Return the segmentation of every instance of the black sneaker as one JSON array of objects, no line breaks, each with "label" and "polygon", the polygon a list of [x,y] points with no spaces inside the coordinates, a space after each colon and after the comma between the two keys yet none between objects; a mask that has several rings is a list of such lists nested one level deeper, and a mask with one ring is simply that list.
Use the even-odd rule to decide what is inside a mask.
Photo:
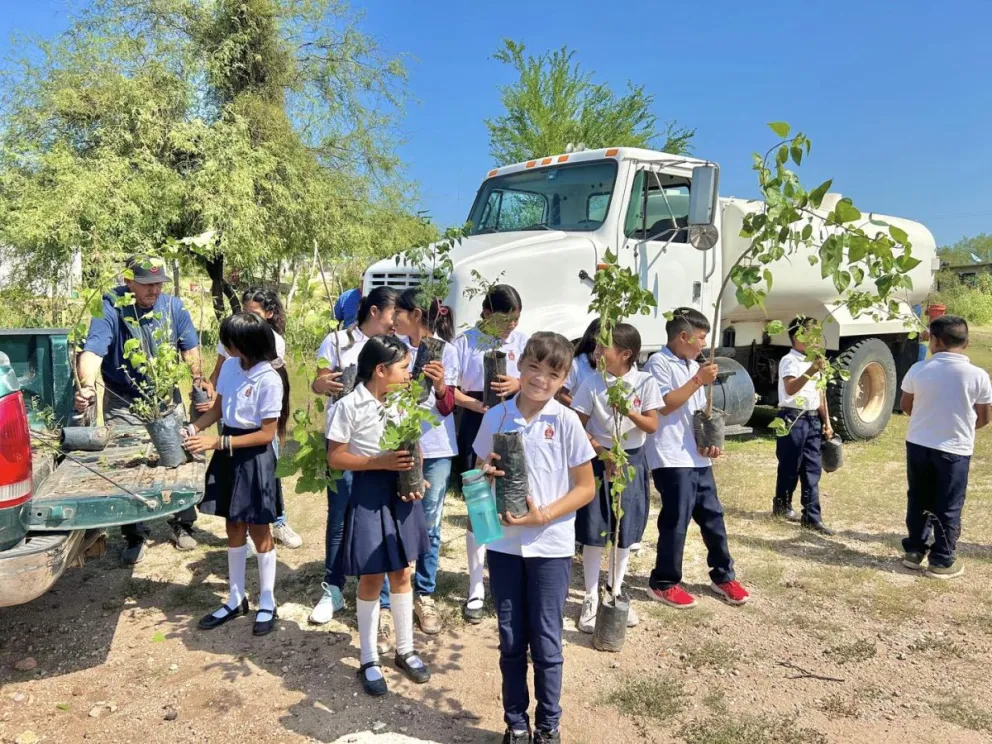
[{"label": "black sneaker", "polygon": [[142,561],[145,556],[145,543],[143,541],[127,545],[122,551],[120,555],[120,562],[124,565],[134,565]]},{"label": "black sneaker", "polygon": [[192,534],[192,527],[177,523],[169,525],[171,533],[170,540],[176,549],[180,551],[189,551],[197,548],[197,542],[195,538]]},{"label": "black sneaker", "polygon": [[508,728],[506,731],[502,740],[502,744],[531,744],[532,740],[530,733],[527,731],[517,733]]},{"label": "black sneaker", "polygon": [[923,563],[925,556],[923,553],[913,552],[906,552],[901,562],[903,566],[911,570],[920,571],[924,570]]},{"label": "black sneaker", "polygon": [[801,525],[803,528],[808,530],[813,531],[825,536],[834,536],[836,533],[821,522],[812,523],[812,522],[803,521]]},{"label": "black sneaker", "polygon": [[463,618],[470,624],[479,624],[484,621],[485,614],[484,605],[481,605],[477,608],[470,608],[467,601],[463,606]]},{"label": "black sneaker", "polygon": [[784,506],[773,505],[772,514],[774,517],[782,519],[789,522],[795,523],[800,522],[801,519],[797,512],[790,506]]},{"label": "black sneaker", "polygon": [[536,730],[533,739],[533,744],[560,744],[561,740],[559,730],[549,731]]}]

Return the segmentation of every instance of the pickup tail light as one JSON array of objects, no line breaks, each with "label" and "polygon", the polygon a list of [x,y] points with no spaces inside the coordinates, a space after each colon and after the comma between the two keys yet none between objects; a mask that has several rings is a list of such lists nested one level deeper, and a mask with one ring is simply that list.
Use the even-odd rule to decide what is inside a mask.
[{"label": "pickup tail light", "polygon": [[0,399],[0,509],[16,507],[28,501],[32,495],[32,461],[29,426],[22,392],[17,392]]}]

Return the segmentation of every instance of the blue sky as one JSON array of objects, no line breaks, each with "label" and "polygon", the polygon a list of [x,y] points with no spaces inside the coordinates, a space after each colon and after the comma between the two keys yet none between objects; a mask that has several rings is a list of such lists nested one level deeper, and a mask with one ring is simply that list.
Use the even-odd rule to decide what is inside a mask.
[{"label": "blue sky", "polygon": [[[992,24],[992,4],[986,0],[955,0],[942,4],[905,0],[898,3],[838,1],[810,6],[793,2],[725,3],[516,1],[501,2],[380,0],[358,4],[367,13],[362,27],[391,52],[406,54],[413,98],[401,127],[406,140],[400,151],[410,176],[419,182],[423,207],[442,225],[462,222],[490,162],[485,118],[499,114],[498,85],[511,81],[510,70],[489,58],[504,36],[518,39],[535,52],[567,44],[596,78],[622,91],[628,79],[644,85],[655,97],[655,113],[697,129],[694,152],[721,163],[721,192],[731,195],[754,196],[750,154],[771,142],[767,121],[784,120],[809,134],[814,150],[802,173],[811,185],[833,176],[834,189],[852,197],[862,209],[915,219],[929,226],[940,244],[992,229],[992,87],[988,29]],[[1,1],[0,53],[13,32],[51,36],[64,28],[66,0]]]}]

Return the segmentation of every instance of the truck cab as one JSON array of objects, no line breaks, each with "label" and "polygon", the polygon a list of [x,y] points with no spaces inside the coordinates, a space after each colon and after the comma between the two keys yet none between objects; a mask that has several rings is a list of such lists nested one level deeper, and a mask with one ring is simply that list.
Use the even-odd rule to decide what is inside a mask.
[{"label": "truck cab", "polygon": [[[718,166],[710,161],[642,149],[621,147],[566,153],[495,168],[484,178],[468,215],[469,234],[450,252],[454,268],[448,300],[459,330],[471,326],[481,314],[481,297],[465,298],[464,291],[473,283],[473,273],[515,286],[523,300],[521,331],[554,330],[573,340],[581,336],[593,316],[588,311],[594,274],[608,251],[616,254],[618,262],[634,271],[659,304],[651,314],[628,319],[641,333],[643,350],[649,355],[666,344],[664,312],[683,306],[694,307],[711,319],[725,271],[749,245],[739,234],[745,213],[761,209],[761,202],[721,197],[718,192]],[[711,342],[721,349],[721,390],[717,390],[717,406],[724,404],[731,424],[744,422],[751,415],[755,399],[774,404],[778,359],[790,349],[787,335],[768,339],[763,330],[768,319],[788,321],[799,313],[821,319],[832,313],[837,321],[824,328],[829,351],[851,369],[852,378],[833,389],[835,429],[847,439],[867,439],[881,434],[896,403],[896,384],[917,356],[918,347],[901,321],[851,317],[840,307],[834,285],[809,264],[803,250],[771,267],[776,283],[764,310],[740,307],[731,287],[725,294]],[[923,225],[905,219],[874,215],[907,231],[920,264],[912,273],[914,288],[900,303],[906,314],[927,295],[937,268],[934,238]],[[403,289],[420,283],[420,269],[392,256],[369,267],[364,277],[364,291],[383,285]],[[824,214],[841,195],[828,193],[822,210]]]}]

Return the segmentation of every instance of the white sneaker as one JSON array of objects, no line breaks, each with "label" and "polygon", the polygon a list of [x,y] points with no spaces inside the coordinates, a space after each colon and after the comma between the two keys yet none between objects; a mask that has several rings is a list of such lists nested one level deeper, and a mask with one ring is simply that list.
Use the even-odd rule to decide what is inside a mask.
[{"label": "white sneaker", "polygon": [[591,634],[594,632],[598,607],[598,598],[592,594],[587,594],[585,597],[577,626],[580,631],[584,633]]},{"label": "white sneaker", "polygon": [[321,583],[325,593],[312,611],[308,619],[309,624],[322,625],[330,622],[333,618],[335,612],[344,609],[344,603],[343,597],[339,588],[325,583]]},{"label": "white sneaker", "polygon": [[631,603],[629,608],[627,621],[626,624],[626,628],[631,628],[637,626],[639,623],[639,617],[636,613],[634,609],[633,603]]},{"label": "white sneaker", "polygon": [[285,524],[273,526],[272,533],[274,541],[289,549],[297,549],[303,546],[303,540],[289,525]]}]

